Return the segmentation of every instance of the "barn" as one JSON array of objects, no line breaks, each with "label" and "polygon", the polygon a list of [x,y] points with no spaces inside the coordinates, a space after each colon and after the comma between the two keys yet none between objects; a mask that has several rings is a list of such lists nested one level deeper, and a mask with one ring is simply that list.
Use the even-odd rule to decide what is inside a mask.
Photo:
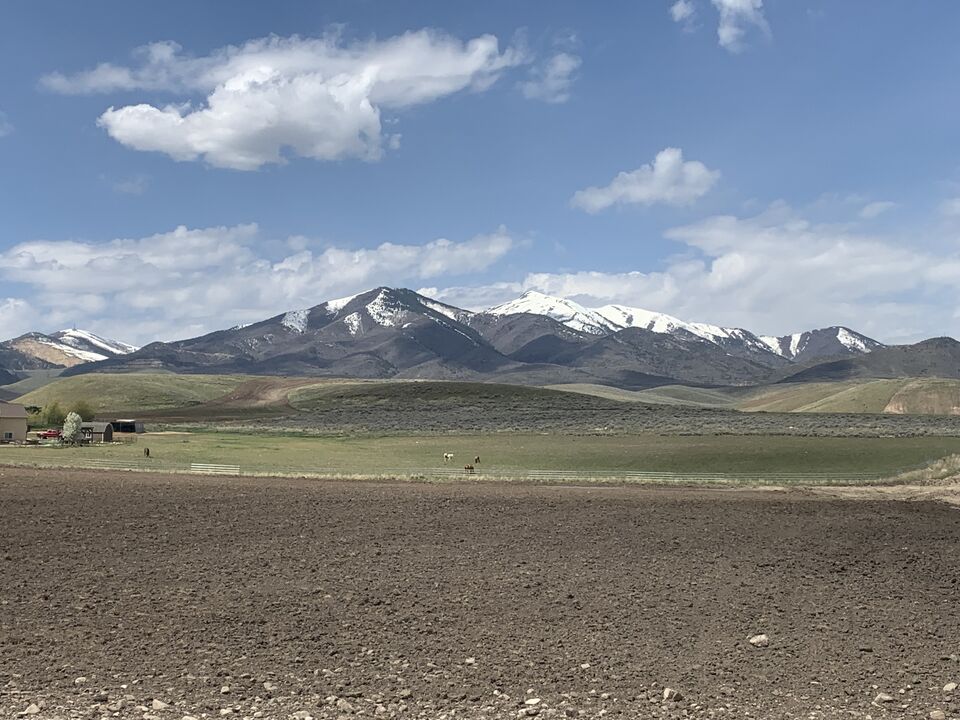
[{"label": "barn", "polygon": [[115,433],[123,433],[130,434],[134,433],[138,434],[146,432],[143,420],[133,419],[116,419],[111,421]]},{"label": "barn", "polygon": [[0,401],[0,442],[5,443],[22,442],[26,439],[27,427],[27,414],[25,408],[21,405]]},{"label": "barn", "polygon": [[107,422],[85,422],[81,424],[82,442],[87,443],[106,443],[113,442],[113,436],[114,430],[112,424]]}]

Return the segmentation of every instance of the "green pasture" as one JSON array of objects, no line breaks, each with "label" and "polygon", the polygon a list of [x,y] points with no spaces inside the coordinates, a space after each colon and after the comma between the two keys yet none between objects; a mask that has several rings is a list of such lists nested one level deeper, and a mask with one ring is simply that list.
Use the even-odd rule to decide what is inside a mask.
[{"label": "green pasture", "polygon": [[76,466],[94,459],[121,461],[143,461],[143,447],[150,447],[151,461],[159,466],[188,464],[193,462],[240,465],[244,471],[269,473],[330,471],[340,474],[377,475],[443,468],[443,453],[454,453],[454,460],[447,467],[461,467],[479,454],[482,470],[501,473],[541,470],[604,472],[633,471],[692,473],[854,473],[890,475],[960,452],[960,438],[921,437],[899,438],[824,438],[781,436],[563,436],[540,434],[499,434],[436,436],[343,437],[273,436],[236,432],[145,433],[136,443],[75,448],[0,446],[0,463]]}]

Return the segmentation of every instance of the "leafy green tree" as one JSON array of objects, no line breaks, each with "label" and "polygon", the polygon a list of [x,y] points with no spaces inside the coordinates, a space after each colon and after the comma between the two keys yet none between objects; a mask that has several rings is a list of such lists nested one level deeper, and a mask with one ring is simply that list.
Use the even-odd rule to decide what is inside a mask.
[{"label": "leafy green tree", "polygon": [[80,443],[82,435],[82,419],[80,415],[75,412],[70,412],[66,417],[63,426],[63,430],[61,439],[64,444],[76,445]]},{"label": "leafy green tree", "polygon": [[63,425],[66,416],[64,412],[61,408],[58,402],[55,401],[44,408],[43,418],[45,423],[50,427],[60,427]]},{"label": "leafy green tree", "polygon": [[72,406],[71,411],[74,412],[80,416],[85,423],[94,419],[95,415],[93,408],[88,401],[80,399]]}]

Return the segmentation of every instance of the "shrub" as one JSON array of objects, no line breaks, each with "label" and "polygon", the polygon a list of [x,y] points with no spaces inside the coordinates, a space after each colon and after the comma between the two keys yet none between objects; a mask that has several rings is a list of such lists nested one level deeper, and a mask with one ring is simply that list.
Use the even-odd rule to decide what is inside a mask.
[{"label": "shrub", "polygon": [[86,422],[93,420],[95,416],[95,411],[88,401],[84,400],[79,400],[72,406],[71,411],[79,415],[85,423]]},{"label": "shrub", "polygon": [[66,415],[60,406],[58,402],[55,401],[44,408],[43,417],[45,424],[50,427],[61,427],[65,420]]}]

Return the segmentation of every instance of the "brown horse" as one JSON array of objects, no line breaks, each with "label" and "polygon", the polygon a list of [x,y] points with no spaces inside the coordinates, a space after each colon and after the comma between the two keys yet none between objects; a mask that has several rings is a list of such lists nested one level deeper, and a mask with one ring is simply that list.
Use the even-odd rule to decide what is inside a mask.
[{"label": "brown horse", "polygon": [[464,466],[464,470],[467,472],[473,472],[475,468],[474,469],[474,465],[470,464]]}]

